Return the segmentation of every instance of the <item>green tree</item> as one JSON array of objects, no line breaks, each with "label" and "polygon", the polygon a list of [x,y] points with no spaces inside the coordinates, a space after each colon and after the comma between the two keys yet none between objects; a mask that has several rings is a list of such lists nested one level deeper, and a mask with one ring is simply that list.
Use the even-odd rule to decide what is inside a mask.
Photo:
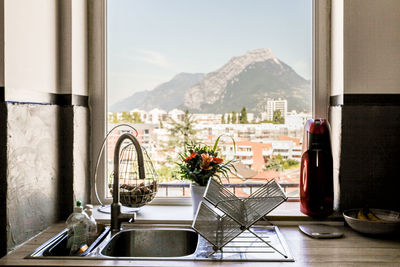
[{"label": "green tree", "polygon": [[225,114],[223,114],[221,118],[221,124],[225,124]]},{"label": "green tree", "polygon": [[270,170],[281,171],[283,168],[283,159],[281,155],[277,155],[277,156],[271,158],[267,160],[265,167],[266,167],[266,170]]},{"label": "green tree", "polygon": [[299,166],[299,161],[292,159],[290,159],[284,160],[282,156],[278,154],[278,155],[272,158],[267,161],[265,166],[267,170],[271,170],[282,171],[283,169],[287,169],[298,168]]},{"label": "green tree", "polygon": [[133,119],[134,123],[143,123],[142,119],[141,121],[140,113],[136,112],[133,112]]},{"label": "green tree", "polygon": [[111,122],[114,123],[119,123],[120,121],[119,122],[117,113],[112,113],[112,118]]},{"label": "green tree", "polygon": [[168,182],[174,180],[173,173],[173,172],[172,168],[164,165],[157,169],[157,173],[159,178],[159,182]]},{"label": "green tree", "polygon": [[228,114],[227,123],[230,124],[231,123],[231,119],[230,114]]},{"label": "green tree", "polygon": [[240,124],[247,124],[248,122],[247,116],[247,112],[245,107],[243,107],[240,114],[240,118],[239,120]]},{"label": "green tree", "polygon": [[232,124],[236,124],[237,120],[237,118],[236,111],[232,111]]},{"label": "green tree", "polygon": [[185,113],[181,122],[178,122],[172,119],[171,118],[171,122],[172,128],[169,129],[171,137],[170,140],[171,140],[170,145],[174,146],[178,146],[183,147],[184,151],[187,145],[188,144],[195,139],[196,130],[194,128],[195,121],[192,116],[189,112],[190,111],[186,110]]},{"label": "green tree", "polygon": [[282,165],[284,169],[288,169],[297,168],[299,167],[299,161],[292,159],[287,159],[285,162],[284,160]]},{"label": "green tree", "polygon": [[132,116],[129,112],[122,112],[122,121],[125,122],[130,122],[130,123],[134,122],[134,120]]},{"label": "green tree", "polygon": [[278,124],[284,124],[284,118],[283,118],[280,110],[275,110],[273,114],[273,123]]}]

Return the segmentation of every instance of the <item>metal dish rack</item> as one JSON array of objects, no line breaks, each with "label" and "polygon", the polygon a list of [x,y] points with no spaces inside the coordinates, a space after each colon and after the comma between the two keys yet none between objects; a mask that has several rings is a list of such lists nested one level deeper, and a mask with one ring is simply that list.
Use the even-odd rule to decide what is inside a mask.
[{"label": "metal dish rack", "polygon": [[222,248],[231,241],[246,230],[248,231],[286,258],[288,256],[283,252],[279,251],[249,228],[274,209],[287,200],[287,196],[276,181],[272,180],[265,184],[253,193],[247,198],[242,199],[237,197],[214,179],[210,179],[207,186],[203,199],[198,208],[192,227],[195,231],[212,244],[214,252],[209,255],[211,255],[218,251],[222,252]]}]

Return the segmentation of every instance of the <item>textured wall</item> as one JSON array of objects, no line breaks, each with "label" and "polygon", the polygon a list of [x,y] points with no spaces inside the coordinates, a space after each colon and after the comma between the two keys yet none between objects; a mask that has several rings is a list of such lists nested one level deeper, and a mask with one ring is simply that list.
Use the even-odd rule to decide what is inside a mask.
[{"label": "textured wall", "polygon": [[[87,54],[87,0],[64,1],[46,0],[29,1],[25,0],[0,0],[0,87],[0,110],[0,257],[7,251],[27,240],[57,220],[65,220],[72,210],[74,199],[88,200],[89,191],[88,160],[88,134],[89,130],[87,100],[88,87]],[[29,102],[42,104],[24,104]]]},{"label": "textured wall", "polygon": [[59,138],[58,143],[58,153],[54,156],[58,158],[59,166],[59,181],[58,192],[60,193],[59,204],[60,208],[58,214],[60,219],[64,219],[65,220],[72,211],[72,207],[73,199],[72,195],[73,193],[73,108],[70,106],[63,106],[59,108],[57,115],[58,119],[58,123],[57,128]]},{"label": "textured wall", "polygon": [[8,113],[7,130],[8,134],[7,145],[7,186],[7,225],[8,233],[7,243],[8,249],[11,249],[39,232],[47,227],[52,223],[56,222],[58,218],[58,189],[59,175],[58,148],[57,114],[60,107],[52,105],[31,105],[7,104]]},{"label": "textured wall", "polygon": [[0,187],[8,189],[0,196],[6,199],[0,204],[0,212],[5,215],[6,220],[0,225],[4,236],[5,228],[7,238],[1,239],[2,234],[0,230],[0,248],[11,250],[55,222],[66,219],[71,212],[74,200],[82,200],[84,204],[89,203],[89,157],[88,130],[89,112],[87,107],[48,105],[14,104],[7,103],[0,106],[0,111],[7,111],[8,116],[1,112],[0,119],[6,123],[6,128],[0,130],[3,136],[6,132],[8,136],[0,141],[0,145],[6,144],[5,160],[3,156],[2,162],[6,162],[6,170],[0,177]]},{"label": "textured wall", "polygon": [[342,124],[340,170],[340,196],[342,210],[367,206],[372,207],[396,210],[400,210],[399,201],[400,175],[398,167],[400,160],[400,106],[342,106]]},{"label": "textured wall", "polygon": [[90,203],[90,199],[89,158],[89,112],[88,108],[78,106],[74,106],[73,109],[74,118],[73,119],[73,164],[73,194],[74,200],[80,200],[84,203]]},{"label": "textured wall", "polygon": [[7,180],[7,147],[6,143],[7,137],[7,124],[6,126],[7,118],[7,109],[5,103],[0,103],[0,258],[7,253],[7,242],[6,244],[7,236],[7,226],[6,228],[7,223],[6,202]]},{"label": "textured wall", "polygon": [[333,166],[334,188],[334,209],[336,210],[340,209],[340,191],[339,180],[340,168],[341,146],[341,141],[342,131],[341,124],[342,120],[341,115],[342,115],[342,111],[341,107],[330,107],[330,117],[329,117],[331,129],[331,142],[332,146]]}]

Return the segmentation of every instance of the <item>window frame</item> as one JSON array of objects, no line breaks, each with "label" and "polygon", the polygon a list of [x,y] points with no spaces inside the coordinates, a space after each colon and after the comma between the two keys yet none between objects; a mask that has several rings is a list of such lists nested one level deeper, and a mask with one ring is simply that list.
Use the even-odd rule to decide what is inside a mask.
[{"label": "window frame", "polygon": [[[97,200],[96,193],[94,189],[96,183],[94,175],[96,167],[97,157],[102,143],[106,135],[107,123],[107,11],[107,4],[108,0],[88,0],[88,46],[89,99],[91,128],[90,135],[90,157],[91,197],[92,203],[99,204]],[[315,118],[328,118],[330,85],[330,28],[331,20],[330,16],[331,0],[312,0],[312,78],[312,116]],[[106,183],[105,174],[106,159],[104,150],[98,167],[97,182],[98,195],[103,204],[111,204],[112,198],[105,198]],[[152,200],[152,205],[191,205],[191,198],[167,198],[157,199]]]}]

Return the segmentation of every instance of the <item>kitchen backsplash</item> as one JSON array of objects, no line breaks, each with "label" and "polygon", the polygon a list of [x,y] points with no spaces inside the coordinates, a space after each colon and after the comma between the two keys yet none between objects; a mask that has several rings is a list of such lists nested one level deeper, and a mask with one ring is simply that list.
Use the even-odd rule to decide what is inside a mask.
[{"label": "kitchen backsplash", "polygon": [[6,220],[0,222],[0,229],[7,229],[7,238],[6,247],[8,251],[40,232],[54,222],[65,219],[72,210],[74,200],[78,199],[85,203],[89,202],[89,172],[88,168],[89,156],[88,132],[89,118],[87,107],[64,105],[9,103],[5,103],[1,105],[6,111],[6,118],[1,120],[6,122],[7,139],[0,141],[2,146],[6,145],[6,160],[7,166],[6,175],[1,176],[1,185],[6,185],[6,201],[1,203],[0,211],[6,211]]},{"label": "kitchen backsplash", "polygon": [[341,124],[334,123],[333,131],[340,131],[341,146],[337,150],[339,154],[338,171],[338,190],[340,209],[358,208],[366,206],[387,209],[400,210],[399,202],[400,174],[399,170],[400,154],[400,106],[399,95],[395,94],[391,95],[361,95],[344,96],[344,103],[337,103],[336,107],[331,107],[331,116],[341,110]]}]

